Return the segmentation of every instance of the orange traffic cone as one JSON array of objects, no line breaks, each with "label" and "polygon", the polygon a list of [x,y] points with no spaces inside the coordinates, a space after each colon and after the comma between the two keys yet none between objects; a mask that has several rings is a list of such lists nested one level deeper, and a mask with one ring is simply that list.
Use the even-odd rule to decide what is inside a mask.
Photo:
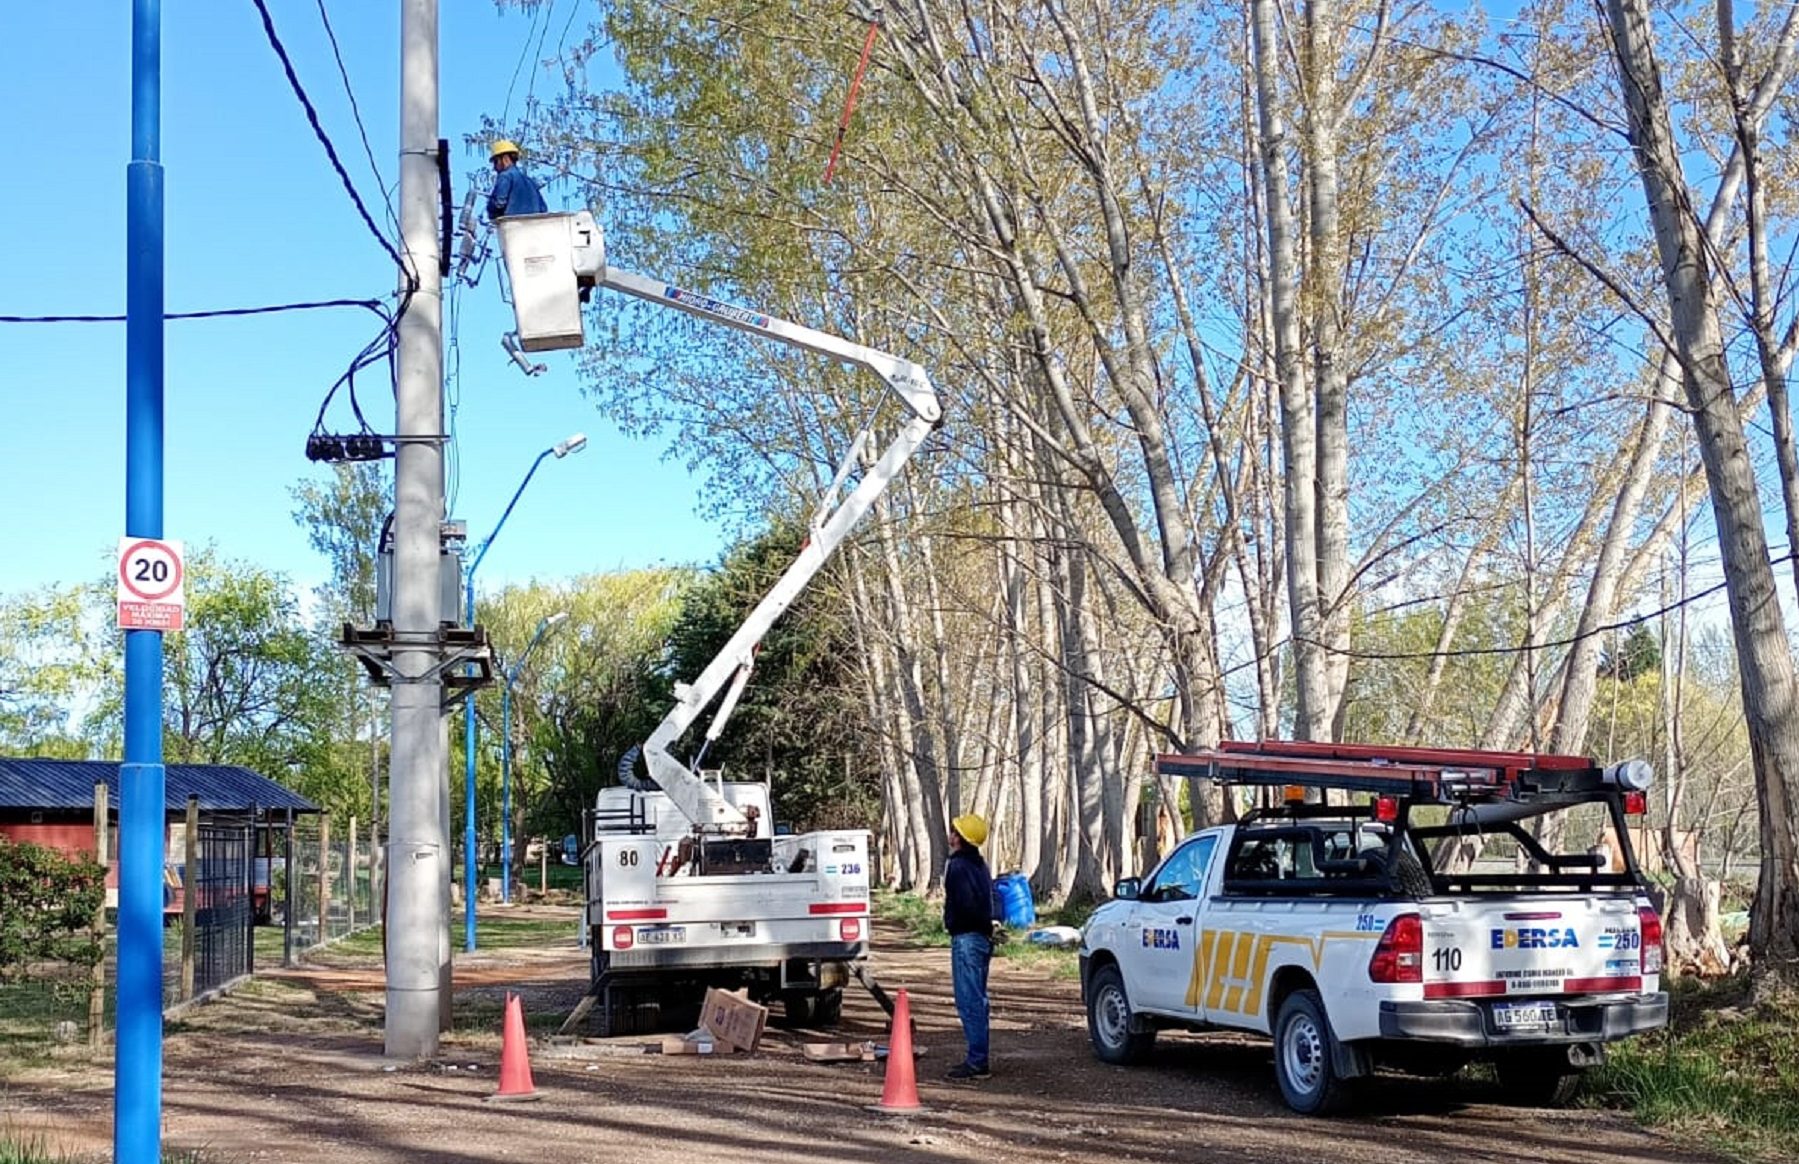
[{"label": "orange traffic cone", "polygon": [[503,1022],[503,1038],[500,1068],[500,1084],[498,1092],[486,1098],[490,1101],[525,1101],[539,1099],[534,1087],[529,1063],[521,1001],[518,995],[507,993]]},{"label": "orange traffic cone", "polygon": [[896,993],[881,1102],[870,1109],[879,1112],[912,1113],[923,1110],[917,1091],[908,992],[903,987]]}]

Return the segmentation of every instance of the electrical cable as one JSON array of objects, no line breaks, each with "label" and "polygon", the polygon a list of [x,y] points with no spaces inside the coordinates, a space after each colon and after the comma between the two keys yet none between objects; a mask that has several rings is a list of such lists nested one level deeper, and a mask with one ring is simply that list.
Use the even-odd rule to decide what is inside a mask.
[{"label": "electrical cable", "polygon": [[[390,381],[397,385],[397,370],[394,359],[398,344],[398,327],[419,287],[419,280],[402,258],[393,241],[377,225],[356,188],[297,73],[292,60],[275,27],[266,0],[253,0],[269,43],[281,63],[290,86],[300,104],[315,135],[365,226],[405,279],[397,309],[391,316],[383,311],[384,330],[362,350],[326,394],[308,444],[308,455],[314,459],[338,459],[346,448],[350,459],[365,459],[380,454],[380,441],[361,411],[354,381],[357,373],[382,360],[387,361]],[[324,431],[324,413],[340,388],[346,389],[361,432],[345,441]],[[339,53],[340,71],[348,82]],[[321,3],[321,16],[328,20]],[[358,130],[363,129],[358,113]]]},{"label": "electrical cable", "polygon": [[[394,245],[374,221],[343,164],[334,145],[322,125],[315,107],[304,89],[285,46],[278,35],[265,0],[252,0],[261,17],[266,36],[282,65],[291,88],[305,111],[308,121],[360,216],[370,232],[400,270],[405,271],[406,267]],[[408,274],[408,280],[416,290],[416,278]]]},{"label": "electrical cable", "polygon": [[498,123],[502,128],[505,124],[510,110],[510,105],[517,81],[529,54],[532,36],[536,33],[539,14],[545,10],[541,5],[538,11],[533,12],[531,25],[527,33],[509,85],[501,116]]},{"label": "electrical cable", "polygon": [[546,5],[543,27],[538,39],[531,70],[529,74],[524,102],[524,113],[520,132],[528,139],[531,134],[531,125],[533,118],[533,101],[536,79],[541,69],[543,58],[543,51],[554,10],[555,0],[550,0]]},{"label": "electrical cable", "polygon": [[[342,298],[326,300],[295,302],[262,306],[165,313],[164,320],[186,320],[241,317],[299,311],[351,307],[360,307],[374,312],[386,320],[387,314],[379,300]],[[126,322],[126,315],[67,314],[34,316],[18,315],[0,315],[0,323],[21,324],[116,323]]]},{"label": "electrical cable", "polygon": [[[1424,652],[1374,652],[1340,648],[1318,641],[1290,635],[1288,642],[1308,644],[1326,653],[1352,659],[1386,661],[1514,655],[1572,646],[1586,639],[1619,630],[1635,627],[1726,590],[1729,583],[1727,579],[1654,610],[1594,628],[1589,632],[1537,644],[1507,647],[1465,648]],[[1790,552],[1769,560],[1771,566],[1791,561],[1796,555]]]},{"label": "electrical cable", "polygon": [[394,208],[392,194],[376,161],[337,39],[325,6],[325,0],[317,0],[318,11],[334,57],[355,124],[364,148],[366,158],[388,211],[389,222],[398,230],[397,215]]}]

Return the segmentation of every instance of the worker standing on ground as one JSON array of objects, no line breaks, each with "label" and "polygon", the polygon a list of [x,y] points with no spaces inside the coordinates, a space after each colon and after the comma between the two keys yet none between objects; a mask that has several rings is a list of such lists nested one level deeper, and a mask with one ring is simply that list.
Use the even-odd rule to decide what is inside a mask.
[{"label": "worker standing on ground", "polygon": [[954,818],[948,840],[951,850],[945,873],[944,925],[951,938],[952,978],[955,1002],[967,1045],[965,1060],[947,1072],[950,1080],[978,1080],[990,1078],[988,972],[992,951],[992,884],[990,872],[979,848],[988,836],[988,826],[982,817],[971,813]]},{"label": "worker standing on ground", "polygon": [[509,215],[538,214],[547,213],[547,205],[540,188],[519,166],[520,146],[509,140],[504,139],[493,142],[490,159],[496,176],[487,204],[490,221]]}]

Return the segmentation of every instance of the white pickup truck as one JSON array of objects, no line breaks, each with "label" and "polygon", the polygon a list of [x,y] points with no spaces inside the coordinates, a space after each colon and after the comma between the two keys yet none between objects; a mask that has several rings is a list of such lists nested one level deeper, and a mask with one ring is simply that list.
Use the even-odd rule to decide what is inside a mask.
[{"label": "white pickup truck", "polygon": [[[1580,757],[1264,741],[1156,760],[1160,773],[1259,786],[1274,804],[1187,838],[1146,877],[1124,879],[1083,928],[1081,976],[1091,1042],[1101,1060],[1124,1064],[1146,1058],[1160,1029],[1233,1028],[1273,1036],[1276,1077],[1285,1102],[1300,1114],[1325,1114],[1342,1106],[1358,1080],[1380,1065],[1424,1074],[1450,1073],[1473,1059],[1490,1060],[1513,1098],[1546,1105],[1567,1101],[1585,1069],[1602,1061],[1604,1044],[1665,1025],[1668,996],[1660,990],[1661,924],[1629,847],[1626,814],[1642,811],[1648,766],[1638,761],[1604,770]],[[1551,813],[1568,814],[1568,835],[1600,840],[1576,854],[1549,853],[1521,823]],[[1361,804],[1308,803],[1305,795],[1328,789]]]},{"label": "white pickup truck", "polygon": [[697,1005],[706,986],[747,987],[757,1000],[780,1000],[795,1021],[833,1025],[840,1018],[843,987],[869,952],[868,832],[856,829],[773,836],[767,784],[713,780],[708,787],[753,821],[753,836],[702,840],[694,836],[691,822],[664,793],[613,787],[601,790],[589,823],[586,852],[587,913],[600,1034],[634,1033],[664,1024],[663,1009]]}]

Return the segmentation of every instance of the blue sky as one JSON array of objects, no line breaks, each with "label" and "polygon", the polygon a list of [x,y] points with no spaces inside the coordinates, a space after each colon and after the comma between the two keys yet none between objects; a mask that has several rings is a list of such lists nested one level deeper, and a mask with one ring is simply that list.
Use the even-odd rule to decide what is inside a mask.
[{"label": "blue sky", "polygon": [[[388,293],[394,268],[357,216],[289,88],[250,0],[163,4],[162,158],[166,185],[167,309],[180,311]],[[663,464],[657,444],[623,437],[582,395],[570,354],[550,353],[548,374],[526,379],[498,345],[511,320],[491,264],[478,287],[463,293],[460,326],[459,499],[454,512],[477,538],[488,532],[538,451],[579,430],[591,438],[583,454],[544,464],[481,568],[481,586],[663,562],[707,562],[719,551],[721,534],[695,514],[696,485],[677,463]],[[61,0],[54,4],[6,4],[0,15],[0,109],[5,109],[12,172],[0,186],[0,315],[124,312],[125,178],[129,152],[129,6],[113,0]],[[166,334],[166,534],[287,572],[304,586],[321,581],[325,567],[292,519],[291,486],[319,470],[302,451],[324,392],[376,330],[369,313],[348,309],[237,320],[169,322]],[[0,593],[103,575],[123,526],[124,326],[115,324],[0,327]],[[445,0],[441,20],[441,135],[452,142],[456,205],[483,158],[460,143],[484,115],[500,115],[523,50],[548,28],[543,54],[552,55],[574,0],[552,4],[539,23],[484,0]],[[390,187],[397,181],[398,5],[390,0],[326,0],[380,170]],[[387,219],[313,0],[269,0],[277,27],[351,175],[379,222]],[[358,380],[364,411],[377,431],[392,432],[392,401],[382,372]],[[529,60],[511,98],[515,125],[531,82]],[[328,418],[338,432],[354,426],[341,394]],[[561,83],[539,72],[539,95]]]}]

